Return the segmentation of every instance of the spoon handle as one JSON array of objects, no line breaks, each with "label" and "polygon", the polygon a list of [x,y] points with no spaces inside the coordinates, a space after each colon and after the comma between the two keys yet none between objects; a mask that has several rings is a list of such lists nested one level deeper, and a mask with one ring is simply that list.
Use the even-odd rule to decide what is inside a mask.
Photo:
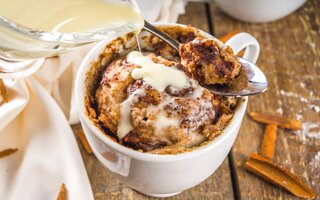
[{"label": "spoon handle", "polygon": [[155,27],[145,20],[144,23],[145,23],[143,29],[157,36],[161,39],[163,40],[176,50],[179,51],[179,42],[174,39],[165,33],[161,31],[160,31]]}]

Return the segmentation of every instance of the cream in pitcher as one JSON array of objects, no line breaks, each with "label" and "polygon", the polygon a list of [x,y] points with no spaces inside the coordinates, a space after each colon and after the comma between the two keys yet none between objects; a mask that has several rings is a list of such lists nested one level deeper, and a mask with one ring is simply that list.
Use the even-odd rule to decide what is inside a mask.
[{"label": "cream in pitcher", "polygon": [[[40,33],[36,33],[30,37],[30,33],[26,34],[19,32],[15,32],[10,29],[5,29],[8,27],[0,27],[0,35],[2,39],[0,42],[0,54],[6,57],[19,58],[31,58],[44,57],[56,54],[61,50],[81,45],[88,42],[97,41],[106,38],[111,38],[130,31],[138,32],[142,29],[144,22],[139,10],[128,1],[104,0],[57,0],[53,1],[49,0],[0,0],[0,14],[3,20],[8,19],[13,22],[28,28],[49,32],[51,34]],[[53,42],[57,43],[62,42],[55,50]]]}]

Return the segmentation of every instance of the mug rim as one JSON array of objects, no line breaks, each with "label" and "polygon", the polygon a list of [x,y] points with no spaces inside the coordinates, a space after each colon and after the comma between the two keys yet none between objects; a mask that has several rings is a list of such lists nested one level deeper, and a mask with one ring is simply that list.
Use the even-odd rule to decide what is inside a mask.
[{"label": "mug rim", "polygon": [[[86,115],[84,111],[85,111],[84,99],[85,95],[85,85],[84,87],[86,73],[89,67],[91,62],[96,59],[106,45],[115,39],[107,39],[109,40],[104,40],[95,45],[85,57],[81,63],[77,73],[75,84],[75,93],[76,103],[79,110],[80,121],[86,125],[94,134],[97,137],[106,145],[107,145],[117,152],[138,160],[143,160],[153,162],[168,162],[184,160],[189,159],[193,157],[198,156],[207,152],[224,141],[234,133],[239,123],[241,124],[244,116],[248,101],[248,97],[242,97],[238,105],[230,122],[229,123],[218,136],[213,139],[206,144],[198,146],[193,150],[176,154],[153,154],[146,152],[141,152],[124,146],[112,140],[99,130]],[[171,27],[176,26],[187,27],[187,25],[176,23],[152,23],[156,26],[166,26]],[[206,37],[214,37],[208,33],[202,30],[197,28],[200,34]],[[123,37],[124,35],[118,36]]]}]

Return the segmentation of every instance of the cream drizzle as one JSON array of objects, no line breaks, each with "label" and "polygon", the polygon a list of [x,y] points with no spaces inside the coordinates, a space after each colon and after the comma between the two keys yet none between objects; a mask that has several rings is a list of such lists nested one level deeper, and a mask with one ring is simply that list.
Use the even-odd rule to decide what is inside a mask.
[{"label": "cream drizzle", "polygon": [[164,107],[171,103],[173,103],[175,98],[169,95],[163,94],[162,97],[163,97],[161,103],[157,105],[150,105],[147,107],[147,111],[148,113],[152,113],[159,112],[157,115],[157,117],[153,123],[153,125],[155,128],[156,133],[158,133],[169,126],[174,127],[178,127],[180,122],[181,121],[177,118],[171,117],[167,117],[165,110],[164,112]]},{"label": "cream drizzle", "polygon": [[173,67],[169,67],[163,64],[155,63],[150,57],[142,55],[139,51],[131,51],[127,57],[127,61],[136,65],[140,66],[142,68],[136,68],[132,70],[131,76],[135,79],[142,79],[148,84],[159,91],[164,91],[164,89],[170,85],[178,88],[182,88],[186,85],[187,81],[187,77],[183,72],[178,70]]},{"label": "cream drizzle", "polygon": [[120,118],[117,129],[117,134],[119,138],[120,139],[121,139],[133,129],[131,122],[130,113],[133,105],[137,102],[138,102],[139,97],[144,95],[145,94],[145,90],[143,89],[138,89],[132,93],[127,99],[120,104]]}]

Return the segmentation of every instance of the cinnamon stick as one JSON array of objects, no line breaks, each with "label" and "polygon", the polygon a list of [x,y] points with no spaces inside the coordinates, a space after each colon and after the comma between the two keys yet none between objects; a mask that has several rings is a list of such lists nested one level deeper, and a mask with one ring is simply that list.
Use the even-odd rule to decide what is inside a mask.
[{"label": "cinnamon stick", "polygon": [[257,154],[252,154],[249,160],[245,163],[245,168],[251,172],[271,183],[278,186],[287,191],[298,197],[309,199],[316,199],[316,194],[312,190],[312,189],[305,184],[293,174],[288,170],[281,166],[276,165],[271,161]]},{"label": "cinnamon stick", "polygon": [[275,148],[275,144],[277,136],[277,125],[271,124],[272,125],[267,125],[264,135],[262,143],[260,149],[260,155],[261,155],[269,159],[272,159],[274,156]]},{"label": "cinnamon stick", "polygon": [[0,79],[0,95],[2,96],[3,100],[3,102],[8,102],[9,100],[7,92],[4,84],[2,79]]},{"label": "cinnamon stick", "polygon": [[219,40],[223,42],[223,43],[227,42],[230,38],[239,33],[239,31],[232,31],[228,33],[219,38]]},{"label": "cinnamon stick", "polygon": [[19,150],[17,148],[11,149],[13,148],[8,148],[10,149],[6,149],[0,152],[0,158],[2,158],[10,155],[16,152],[17,151]]},{"label": "cinnamon stick", "polygon": [[57,200],[67,200],[67,190],[64,183],[60,186],[60,190],[57,197]]},{"label": "cinnamon stick", "polygon": [[274,124],[284,128],[295,130],[300,130],[302,125],[300,121],[293,119],[283,117],[274,115],[258,113],[259,112],[249,112],[250,117],[254,120],[261,123],[270,124]]},{"label": "cinnamon stick", "polygon": [[92,154],[93,153],[92,149],[87,140],[86,136],[84,134],[82,129],[78,129],[80,130],[76,131],[76,134],[80,140],[83,146],[88,154]]}]

